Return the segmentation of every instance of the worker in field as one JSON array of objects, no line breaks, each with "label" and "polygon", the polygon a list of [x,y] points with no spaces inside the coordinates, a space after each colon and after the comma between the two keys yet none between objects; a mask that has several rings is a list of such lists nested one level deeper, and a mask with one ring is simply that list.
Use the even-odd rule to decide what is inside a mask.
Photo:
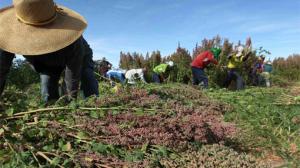
[{"label": "worker in field", "polygon": [[253,66],[251,73],[252,84],[255,86],[257,86],[261,85],[262,81],[262,79],[261,75],[263,71],[263,67],[265,58],[266,57],[262,55],[258,57],[257,60]]},{"label": "worker in field", "polygon": [[113,69],[115,70],[109,70],[106,74],[106,76],[110,81],[111,79],[111,83],[114,87],[114,83],[115,81],[120,83],[123,84],[125,83],[125,75],[126,71],[125,70],[117,69]]},{"label": "worker in field", "polygon": [[236,80],[236,89],[239,90],[244,89],[244,81],[239,71],[241,65],[248,59],[251,54],[251,47],[250,47],[246,49],[242,46],[238,46],[234,52],[230,55],[228,57],[228,64],[227,66],[228,70],[227,77],[225,81],[224,85],[226,88],[231,84],[232,80]]},{"label": "worker in field", "polygon": [[107,62],[106,58],[104,58],[101,60],[96,61],[96,66],[95,70],[99,75],[104,76],[105,76],[108,71],[112,68],[112,64],[108,61]]},{"label": "worker in field", "polygon": [[[15,54],[23,55],[26,59],[40,75],[41,81],[41,87],[42,99],[46,102],[59,99],[58,86],[58,82],[62,72],[65,72],[64,79],[66,83],[67,93],[70,98],[76,98],[79,87],[80,80],[86,80],[90,81],[93,77],[88,69],[92,66],[84,63],[91,61],[91,53],[87,53],[87,44],[81,35],[87,26],[86,20],[80,15],[72,10],[62,6],[58,6],[51,0],[13,0],[13,6],[8,7],[0,10],[0,24],[6,26],[0,26],[0,46],[1,50],[0,55],[0,94],[2,93],[5,83],[6,78],[13,60]],[[83,88],[87,85],[95,86],[95,83],[83,82]],[[83,74],[86,79],[82,79],[81,73]],[[89,90],[97,90],[94,88]]]},{"label": "worker in field", "polygon": [[208,88],[208,78],[205,73],[204,70],[210,63],[217,65],[218,63],[219,56],[221,52],[221,49],[219,48],[213,48],[211,49],[203,52],[198,55],[193,61],[191,65],[192,69],[193,82],[192,80],[193,85],[198,85],[203,82],[204,88]]},{"label": "worker in field", "polygon": [[143,82],[143,83],[147,83],[145,79],[145,74],[147,71],[147,69],[146,68],[143,68],[139,69],[133,69],[129,70],[125,73],[125,77],[128,83],[131,84],[137,84],[135,83],[139,80]]},{"label": "worker in field", "polygon": [[172,61],[168,61],[167,63],[163,63],[157,66],[153,69],[153,73],[152,78],[155,84],[156,83],[163,83],[163,82],[167,77],[169,74],[169,72],[174,65],[174,62]]},{"label": "worker in field", "polygon": [[267,87],[271,87],[271,83],[270,79],[271,73],[273,70],[272,63],[270,60],[268,61],[265,63],[264,62],[262,76],[263,76],[266,86]]}]

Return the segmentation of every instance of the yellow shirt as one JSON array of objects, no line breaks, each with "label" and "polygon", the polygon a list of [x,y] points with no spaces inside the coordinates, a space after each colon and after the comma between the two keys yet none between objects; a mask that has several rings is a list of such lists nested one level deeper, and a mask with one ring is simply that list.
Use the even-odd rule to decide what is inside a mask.
[{"label": "yellow shirt", "polygon": [[240,65],[242,64],[244,56],[236,57],[236,55],[232,56],[229,60],[227,67],[230,69],[232,69],[236,68]]}]

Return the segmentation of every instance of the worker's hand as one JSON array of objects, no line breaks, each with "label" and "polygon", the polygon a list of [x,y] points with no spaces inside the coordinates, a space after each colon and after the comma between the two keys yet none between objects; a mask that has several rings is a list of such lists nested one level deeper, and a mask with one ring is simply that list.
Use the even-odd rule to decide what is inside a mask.
[{"label": "worker's hand", "polygon": [[227,57],[227,59],[231,59],[233,56],[233,54],[229,54]]}]

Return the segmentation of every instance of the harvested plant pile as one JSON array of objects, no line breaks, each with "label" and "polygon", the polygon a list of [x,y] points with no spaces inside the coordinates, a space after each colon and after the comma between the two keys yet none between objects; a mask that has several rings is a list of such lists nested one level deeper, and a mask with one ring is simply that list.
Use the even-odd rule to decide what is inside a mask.
[{"label": "harvested plant pile", "polygon": [[[199,146],[208,144],[221,143],[234,136],[236,129],[233,124],[223,122],[223,115],[228,106],[211,101],[199,91],[191,87],[175,85],[171,88],[164,86],[154,86],[147,88],[121,88],[115,95],[108,92],[97,98],[90,98],[89,100],[73,102],[67,106],[59,107],[54,106],[43,109],[34,110],[26,109],[27,112],[20,113],[20,109],[38,107],[38,100],[30,100],[26,92],[18,96],[29,100],[25,101],[5,100],[6,116],[1,118],[0,139],[0,164],[10,167],[18,167],[26,165],[36,166],[49,165],[60,167],[125,167],[160,167],[171,160],[166,159],[177,153],[183,154],[183,161],[191,152],[200,157],[206,152],[197,151]],[[257,164],[246,157],[240,157],[241,162],[251,165]],[[238,161],[236,165],[242,165]],[[200,159],[198,164],[202,164]],[[219,162],[223,162],[222,158]]]},{"label": "harvested plant pile", "polygon": [[163,159],[161,162],[164,167],[169,168],[179,168],[183,167],[190,168],[197,168],[201,167],[210,168],[223,167],[221,168],[236,167],[256,168],[259,167],[266,167],[265,165],[261,165],[257,164],[255,158],[248,156],[245,154],[240,154],[229,148],[221,145],[206,145],[199,151],[187,151],[183,153],[180,153],[172,158]]}]

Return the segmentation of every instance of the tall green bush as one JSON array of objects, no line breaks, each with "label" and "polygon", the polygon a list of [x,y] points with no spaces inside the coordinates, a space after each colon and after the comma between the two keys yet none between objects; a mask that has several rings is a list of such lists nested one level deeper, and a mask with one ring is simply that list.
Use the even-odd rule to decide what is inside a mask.
[{"label": "tall green bush", "polygon": [[24,89],[32,84],[40,82],[39,81],[39,76],[31,67],[29,63],[24,60],[20,59],[18,59],[14,61],[9,74],[8,76],[7,83],[9,85],[13,85],[19,89]]}]

